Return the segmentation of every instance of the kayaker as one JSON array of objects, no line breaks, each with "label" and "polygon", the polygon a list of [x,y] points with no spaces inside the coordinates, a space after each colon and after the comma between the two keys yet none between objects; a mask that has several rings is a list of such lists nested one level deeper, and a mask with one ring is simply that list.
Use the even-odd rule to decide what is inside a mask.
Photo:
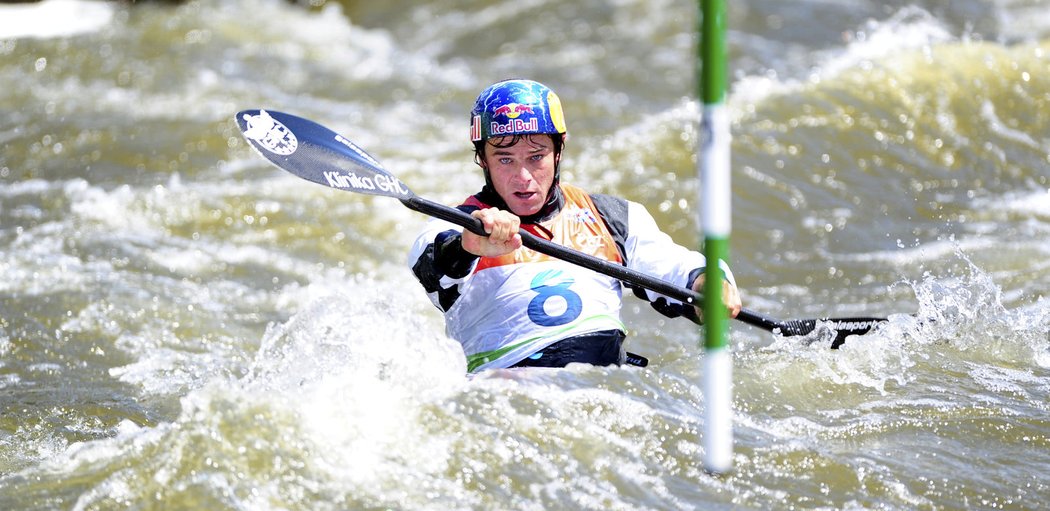
[{"label": "kayaker", "polygon": [[[435,305],[444,312],[447,334],[462,344],[471,372],[494,368],[539,366],[560,367],[575,362],[603,365],[623,364],[625,328],[620,318],[623,284],[617,279],[523,248],[519,227],[538,236],[679,285],[701,291],[704,278],[705,256],[679,245],[659,229],[652,215],[639,203],[604,194],[591,194],[559,180],[559,167],[567,132],[559,97],[548,87],[532,80],[507,80],[490,85],[479,95],[471,113],[471,138],[475,148],[475,162],[482,168],[486,183],[480,192],[471,196],[458,208],[481,220],[490,236],[482,237],[440,220],[431,221],[418,236],[409,255],[409,265]],[[699,309],[644,289],[632,291],[668,317],[683,316],[700,323]],[[731,270],[721,261],[726,278],[723,284],[723,300],[733,318],[741,310],[741,301]]]}]

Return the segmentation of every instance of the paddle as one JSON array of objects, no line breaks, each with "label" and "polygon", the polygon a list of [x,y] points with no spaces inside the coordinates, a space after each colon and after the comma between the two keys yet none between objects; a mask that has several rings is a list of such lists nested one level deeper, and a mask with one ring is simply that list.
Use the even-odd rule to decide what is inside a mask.
[{"label": "paddle", "polygon": [[[248,110],[237,113],[236,120],[244,136],[258,153],[280,168],[309,181],[333,188],[367,194],[397,198],[410,209],[453,223],[482,236],[486,235],[480,221],[458,209],[430,201],[416,195],[397,178],[391,174],[374,158],[346,138],[316,123],[287,113],[261,110]],[[686,303],[700,304],[703,297],[694,291],[616,264],[584,254],[533,235],[521,229],[521,236],[525,247],[615,278],[629,284],[651,290]],[[865,334],[887,318],[869,317],[806,319],[780,321],[744,308],[735,319],[770,332],[788,336],[803,336],[811,333],[822,323],[837,331],[830,348],[838,348],[849,336]]]}]

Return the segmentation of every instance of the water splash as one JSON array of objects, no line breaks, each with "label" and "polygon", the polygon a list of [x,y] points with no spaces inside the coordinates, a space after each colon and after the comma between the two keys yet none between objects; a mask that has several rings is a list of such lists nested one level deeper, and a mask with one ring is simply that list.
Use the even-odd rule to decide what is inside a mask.
[{"label": "water splash", "polygon": [[756,370],[763,381],[773,381],[785,392],[798,392],[801,397],[815,384],[819,387],[853,385],[874,390],[883,395],[914,382],[929,364],[941,364],[940,370],[953,369],[964,371],[968,364],[1045,368],[1050,351],[1050,308],[1044,300],[1027,307],[1008,309],[1003,305],[1003,291],[990,274],[972,263],[964,253],[957,251],[956,256],[961,265],[958,274],[934,275],[928,272],[918,281],[903,281],[897,285],[910,287],[919,305],[915,314],[892,314],[887,321],[865,336],[852,336],[837,352],[826,349],[836,333],[828,324],[822,324],[806,338],[779,338],[772,345],[741,356],[746,370]]},{"label": "water splash", "polygon": [[910,283],[919,303],[917,336],[950,346],[955,350],[964,351],[974,350],[985,354],[992,359],[1002,357],[1006,360],[1021,353],[1033,355],[1048,348],[1046,334],[1050,325],[1050,317],[1045,306],[1038,306],[1009,309],[1004,305],[1003,290],[995,281],[992,274],[984,271],[972,262],[966,254],[958,252],[957,257],[964,264],[959,275],[938,278],[926,273],[922,281]]}]

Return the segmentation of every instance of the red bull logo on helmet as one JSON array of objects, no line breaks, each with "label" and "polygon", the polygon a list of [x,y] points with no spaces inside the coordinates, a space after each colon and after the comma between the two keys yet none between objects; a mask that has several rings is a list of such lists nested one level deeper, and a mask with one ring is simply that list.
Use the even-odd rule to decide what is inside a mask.
[{"label": "red bull logo on helmet", "polygon": [[495,136],[510,135],[524,133],[533,133],[539,131],[538,119],[534,117],[527,121],[520,119],[511,119],[506,123],[499,123],[494,121],[490,123],[490,132],[491,136]]},{"label": "red bull logo on helmet", "polygon": [[505,116],[510,119],[515,119],[524,113],[533,113],[533,109],[532,105],[514,103],[510,103],[495,108],[492,113],[494,117],[499,116]]},{"label": "red bull logo on helmet", "polygon": [[493,117],[506,117],[508,121],[504,123],[494,120],[490,122],[489,130],[490,136],[498,136],[534,132],[539,132],[539,121],[537,117],[533,116],[527,120],[519,118],[522,114],[534,114],[534,109],[532,105],[516,103],[510,103],[497,107],[492,110]]}]

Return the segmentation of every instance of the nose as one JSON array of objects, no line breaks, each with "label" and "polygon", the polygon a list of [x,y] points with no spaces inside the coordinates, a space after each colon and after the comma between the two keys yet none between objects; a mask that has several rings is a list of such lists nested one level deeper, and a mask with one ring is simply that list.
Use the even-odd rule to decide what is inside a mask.
[{"label": "nose", "polygon": [[512,174],[512,180],[516,183],[522,183],[526,184],[532,180],[532,173],[526,165],[522,165]]}]

